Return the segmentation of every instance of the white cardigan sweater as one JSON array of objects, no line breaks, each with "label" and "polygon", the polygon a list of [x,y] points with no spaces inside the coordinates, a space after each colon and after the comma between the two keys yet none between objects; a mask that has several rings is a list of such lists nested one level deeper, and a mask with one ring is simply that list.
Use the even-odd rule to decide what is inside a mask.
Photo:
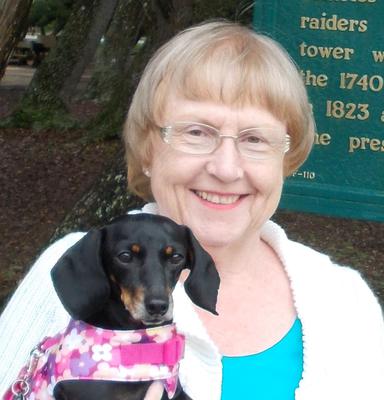
[{"label": "white cardigan sweater", "polygon": [[[288,240],[283,230],[273,222],[267,222],[262,231],[262,238],[273,248],[280,258],[289,277],[298,316],[301,320],[303,328],[304,358],[303,376],[295,395],[295,400],[384,400],[384,322],[379,303],[358,273],[350,269],[333,264],[328,257],[300,244]],[[50,269],[64,252],[82,237],[85,233],[72,233],[53,244],[40,256],[14,294],[0,318],[0,395],[4,393],[26,360],[30,351],[43,337],[54,334],[66,325],[69,317],[56,296],[50,277]],[[220,400],[222,372],[221,357],[216,346],[209,337],[182,286],[178,284],[174,292],[174,318],[179,330],[186,335],[186,349],[180,372],[181,382],[186,392],[195,400]],[[153,206],[146,206],[143,211],[154,212]]]}]

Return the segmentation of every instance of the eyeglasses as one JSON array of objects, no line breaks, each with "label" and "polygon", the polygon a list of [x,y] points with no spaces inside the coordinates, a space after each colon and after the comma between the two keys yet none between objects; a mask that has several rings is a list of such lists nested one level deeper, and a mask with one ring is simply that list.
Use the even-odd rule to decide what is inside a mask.
[{"label": "eyeglasses", "polygon": [[177,122],[169,126],[159,128],[162,140],[176,150],[189,154],[202,155],[209,154],[215,151],[220,145],[223,138],[229,138],[233,139],[240,154],[253,159],[262,160],[270,158],[279,153],[285,153],[289,151],[290,145],[290,137],[287,133],[282,137],[280,129],[268,127],[258,127],[246,129],[239,132],[237,136],[231,135],[221,134],[218,129],[205,124],[193,122]]}]

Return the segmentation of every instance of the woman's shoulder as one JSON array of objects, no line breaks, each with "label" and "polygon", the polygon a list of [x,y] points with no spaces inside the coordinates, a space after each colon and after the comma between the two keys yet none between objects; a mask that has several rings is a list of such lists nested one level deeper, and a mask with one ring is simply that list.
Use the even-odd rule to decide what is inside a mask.
[{"label": "woman's shoulder", "polygon": [[305,287],[314,293],[318,291],[322,292],[327,289],[331,293],[348,294],[352,296],[372,297],[373,295],[371,290],[361,275],[360,272],[348,266],[341,265],[334,261],[327,255],[304,244],[289,239],[286,234],[283,228],[270,220],[263,229],[262,236],[271,246],[280,258],[293,285],[300,288]]},{"label": "woman's shoulder", "polygon": [[261,234],[262,239],[269,245],[270,245],[279,257],[285,267],[298,266],[302,266],[306,265],[308,268],[317,266],[328,267],[335,265],[327,255],[316,250],[307,245],[301,243],[290,239],[283,228],[273,221],[268,221],[263,227]]},{"label": "woman's shoulder", "polygon": [[[59,304],[54,291],[50,275],[50,271],[57,261],[65,252],[68,249],[84,236],[84,232],[75,232],[66,235],[49,246],[44,250],[32,265],[23,279],[18,286],[9,300],[1,316],[0,322],[9,314],[9,318],[15,319],[14,314],[23,313],[23,307],[19,307],[26,300],[28,305],[32,311],[36,311],[44,303],[51,302],[51,305],[55,304]],[[35,309],[32,308],[34,304]]]},{"label": "woman's shoulder", "polygon": [[284,264],[288,263],[307,268],[308,269],[319,267],[322,269],[329,268],[345,272],[354,274],[356,272],[349,268],[341,266],[336,263],[326,254],[307,245],[290,239],[282,227],[272,221],[268,221],[263,228],[261,237],[270,245],[280,258]]},{"label": "woman's shoulder", "polygon": [[[59,259],[65,252],[68,249],[81,239],[86,234],[83,232],[74,232],[66,235],[45,248],[33,264],[24,278],[19,285],[12,299],[13,299],[19,295],[24,297],[26,291],[36,291],[41,285],[50,291],[51,287],[50,271]],[[36,293],[33,294],[36,298]]]},{"label": "woman's shoulder", "polygon": [[44,248],[40,254],[30,268],[24,280],[26,279],[29,280],[34,276],[38,279],[43,279],[45,278],[50,279],[50,276],[45,274],[46,271],[50,271],[51,269],[62,255],[71,247],[85,235],[85,232],[73,232],[66,235]]},{"label": "woman's shoulder", "polygon": [[59,258],[65,251],[71,247],[83,237],[87,232],[71,232],[59,239],[54,242],[45,249],[41,256],[51,257],[55,257]]}]

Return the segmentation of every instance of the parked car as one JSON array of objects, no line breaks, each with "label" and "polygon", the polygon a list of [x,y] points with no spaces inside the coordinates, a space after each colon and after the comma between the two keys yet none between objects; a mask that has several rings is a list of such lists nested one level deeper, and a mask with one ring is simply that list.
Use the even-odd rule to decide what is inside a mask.
[{"label": "parked car", "polygon": [[47,36],[32,34],[27,34],[24,39],[17,44],[12,53],[9,60],[9,63],[23,65],[38,66],[44,58],[48,53],[51,48],[55,45],[55,39],[53,35],[47,35]]}]

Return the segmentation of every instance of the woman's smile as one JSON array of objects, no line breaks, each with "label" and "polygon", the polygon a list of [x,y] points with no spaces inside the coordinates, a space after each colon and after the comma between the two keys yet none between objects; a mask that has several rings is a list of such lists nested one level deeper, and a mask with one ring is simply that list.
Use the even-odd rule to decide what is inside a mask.
[{"label": "woman's smile", "polygon": [[241,202],[245,195],[234,194],[228,193],[223,193],[207,191],[195,190],[191,191],[200,199],[201,203],[209,207],[220,209],[227,209],[235,207]]}]

